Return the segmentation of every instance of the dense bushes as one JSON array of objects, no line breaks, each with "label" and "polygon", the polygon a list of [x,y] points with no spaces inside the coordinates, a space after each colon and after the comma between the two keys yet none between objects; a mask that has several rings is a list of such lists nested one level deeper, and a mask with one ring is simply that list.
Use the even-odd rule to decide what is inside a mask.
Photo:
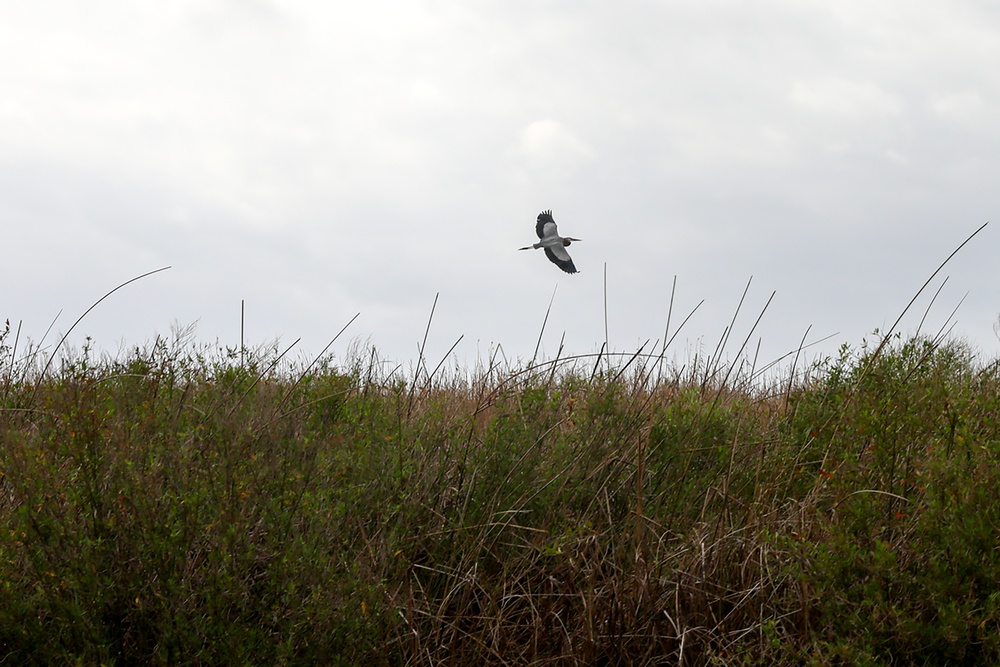
[{"label": "dense bushes", "polygon": [[994,664],[1000,657],[1000,460],[1000,380],[996,365],[981,365],[963,346],[916,339],[881,348],[849,349],[815,366],[805,379],[750,388],[748,378],[731,378],[721,387],[696,373],[664,379],[637,364],[605,374],[567,363],[419,383],[380,373],[376,361],[322,362],[303,373],[272,350],[236,353],[161,341],[113,359],[94,359],[86,348],[46,373],[29,357],[15,359],[0,337],[0,587],[0,651],[11,663],[296,664],[522,664]]}]

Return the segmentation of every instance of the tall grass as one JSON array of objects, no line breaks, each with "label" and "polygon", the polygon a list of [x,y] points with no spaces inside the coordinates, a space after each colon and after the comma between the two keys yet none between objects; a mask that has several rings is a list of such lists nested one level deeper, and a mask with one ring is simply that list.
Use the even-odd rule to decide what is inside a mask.
[{"label": "tall grass", "polygon": [[340,362],[293,363],[277,349],[237,350],[201,346],[182,336],[101,358],[85,346],[45,367],[43,355],[15,351],[9,328],[0,339],[0,655],[9,664],[913,664],[995,664],[1000,658],[1000,465],[1000,369],[979,360],[960,342],[921,337],[842,350],[798,375],[762,382],[751,365],[696,359],[673,371],[645,356],[563,359],[517,367],[490,361],[469,374],[439,369],[407,378],[365,349]]}]

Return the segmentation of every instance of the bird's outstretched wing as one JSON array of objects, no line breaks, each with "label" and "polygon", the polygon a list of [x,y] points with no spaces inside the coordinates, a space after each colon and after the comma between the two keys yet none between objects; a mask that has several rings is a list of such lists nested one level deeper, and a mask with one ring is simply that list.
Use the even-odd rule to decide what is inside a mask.
[{"label": "bird's outstretched wing", "polygon": [[545,253],[549,260],[555,264],[566,273],[577,273],[578,271],[575,266],[572,259],[564,247],[560,245],[561,246],[547,247],[544,248]]},{"label": "bird's outstretched wing", "polygon": [[557,235],[557,229],[551,210],[547,210],[540,213],[537,218],[536,229],[537,236],[541,239],[550,236]]}]

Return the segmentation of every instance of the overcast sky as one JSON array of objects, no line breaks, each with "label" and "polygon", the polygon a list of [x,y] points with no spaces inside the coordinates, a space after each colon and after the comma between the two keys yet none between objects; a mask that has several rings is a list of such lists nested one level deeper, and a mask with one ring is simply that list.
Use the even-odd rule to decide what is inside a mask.
[{"label": "overcast sky", "polygon": [[[436,293],[440,294],[427,348],[434,363],[460,338],[455,362],[471,366],[499,343],[510,359],[530,358],[554,291],[543,347],[554,355],[564,334],[567,353],[596,353],[605,339],[604,290],[606,266],[608,334],[613,350],[629,351],[662,338],[675,276],[674,326],[704,299],[675,344],[678,353],[714,348],[753,277],[729,347],[734,353],[775,291],[752,341],[769,359],[795,347],[810,326],[809,340],[835,335],[812,350],[831,352],[891,323],[937,266],[975,229],[995,216],[1000,189],[1000,5],[990,0],[759,0],[590,1],[460,0],[337,2],[226,0],[177,2],[36,0],[3,3],[0,12],[0,223],[2,227],[0,314],[36,343],[59,312],[49,343],[104,293],[133,276],[170,264],[171,269],[129,285],[89,313],[71,337],[78,344],[88,334],[105,350],[141,344],[195,322],[198,339],[239,345],[241,299],[246,301],[246,343],[301,340],[301,354],[316,353],[357,313],[361,315],[332,350],[342,357],[358,341],[403,364],[414,361]],[[949,277],[923,328],[934,333],[965,296],[953,330],[993,358],[997,350],[999,219],[956,255],[900,327],[914,332],[937,287]],[[580,274],[564,275],[539,252],[516,252],[533,241],[535,216],[551,208],[562,234],[584,239],[570,248]]]}]

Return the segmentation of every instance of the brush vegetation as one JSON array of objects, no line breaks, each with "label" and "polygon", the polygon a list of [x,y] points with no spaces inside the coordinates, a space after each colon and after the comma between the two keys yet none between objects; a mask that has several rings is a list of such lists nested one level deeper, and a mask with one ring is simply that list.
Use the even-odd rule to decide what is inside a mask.
[{"label": "brush vegetation", "polygon": [[435,376],[389,370],[373,351],[296,365],[270,346],[252,351],[198,346],[182,335],[105,358],[84,348],[43,367],[38,353],[18,354],[4,334],[0,367],[0,657],[5,664],[354,664],[985,665],[1000,662],[1000,370],[954,340],[882,338],[766,381],[744,362],[731,365],[696,357],[678,369],[644,356],[558,360],[515,368],[493,362]]}]

